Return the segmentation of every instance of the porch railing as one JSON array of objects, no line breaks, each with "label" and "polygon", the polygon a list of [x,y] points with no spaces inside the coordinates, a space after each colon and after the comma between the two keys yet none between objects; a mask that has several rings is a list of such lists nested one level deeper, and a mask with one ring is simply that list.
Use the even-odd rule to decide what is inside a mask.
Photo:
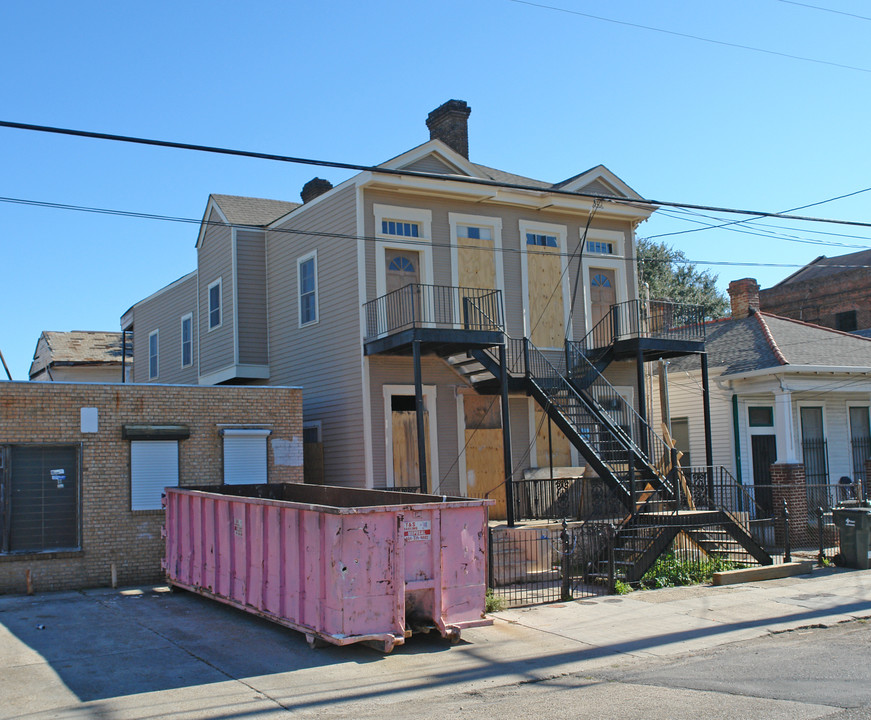
[{"label": "porch railing", "polygon": [[434,328],[487,331],[504,331],[502,295],[500,290],[417,284],[410,284],[363,304],[366,321],[366,340],[412,328],[430,327]]},{"label": "porch railing", "polygon": [[654,338],[670,340],[703,342],[705,338],[704,312],[702,307],[657,300],[646,301],[633,300],[613,305],[603,318],[593,327],[581,343],[585,351],[604,348],[616,341],[635,338]]}]

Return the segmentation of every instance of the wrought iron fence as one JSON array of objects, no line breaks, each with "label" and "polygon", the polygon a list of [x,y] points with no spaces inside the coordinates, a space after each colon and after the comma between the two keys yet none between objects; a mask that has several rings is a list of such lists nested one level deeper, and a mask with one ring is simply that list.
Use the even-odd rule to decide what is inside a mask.
[{"label": "wrought iron fence", "polygon": [[512,481],[515,520],[523,520],[618,520],[626,515],[627,509],[611,488],[600,478],[530,478]]},{"label": "wrought iron fence", "polygon": [[[489,585],[494,595],[509,607],[526,606],[607,594],[612,591],[613,582],[609,587],[607,569],[608,550],[612,542],[612,527],[606,524],[588,524],[581,525],[545,526],[490,529],[489,540]],[[600,565],[602,558],[606,559],[606,571],[602,574]]]},{"label": "wrought iron fence", "polygon": [[865,483],[867,482],[866,469],[866,461],[871,459],[871,438],[865,437],[851,437],[851,449],[855,479]]},{"label": "wrought iron fence", "polygon": [[632,300],[612,305],[609,311],[595,327],[590,331],[582,342],[585,352],[606,347],[618,340],[633,338],[653,338],[702,342],[705,337],[704,310],[699,306],[679,304],[668,301],[654,300],[649,301]]},{"label": "wrought iron fence", "polygon": [[363,304],[366,321],[366,340],[410,328],[428,327],[454,329],[500,331],[504,329],[503,309],[501,291],[495,290],[419,284],[410,284]]}]

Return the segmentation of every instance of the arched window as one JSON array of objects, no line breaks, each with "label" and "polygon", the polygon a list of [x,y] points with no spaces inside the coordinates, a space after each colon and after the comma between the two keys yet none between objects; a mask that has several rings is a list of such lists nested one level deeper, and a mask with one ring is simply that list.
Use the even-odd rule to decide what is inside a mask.
[{"label": "arched window", "polygon": [[602,274],[595,274],[592,279],[592,285],[596,287],[611,287],[611,283],[608,277]]},{"label": "arched window", "polygon": [[415,271],[413,262],[408,258],[404,256],[397,256],[389,263],[388,270],[401,272],[414,273]]}]

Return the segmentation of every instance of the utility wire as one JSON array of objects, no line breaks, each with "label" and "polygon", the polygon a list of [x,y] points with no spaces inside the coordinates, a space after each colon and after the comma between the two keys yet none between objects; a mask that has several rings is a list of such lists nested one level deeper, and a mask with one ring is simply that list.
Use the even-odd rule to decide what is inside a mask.
[{"label": "utility wire", "polygon": [[867,21],[871,21],[871,17],[864,16],[847,12],[832,9],[809,4],[795,1],[796,0],[778,0],[781,2],[807,8],[814,9],[820,11],[851,17]]},{"label": "utility wire", "polygon": [[447,175],[408,170],[399,170],[382,167],[313,159],[209,146],[46,126],[0,120],[0,127],[146,145],[278,161],[288,163],[320,166],[398,176],[404,176],[448,182],[527,191],[532,193],[556,195],[577,198],[581,197],[631,206],[673,207],[725,213],[834,224],[862,227],[871,227],[871,222],[864,222],[796,215],[774,212],[732,208],[641,198],[630,198],[516,183],[510,183],[488,179],[457,175]]},{"label": "utility wire", "polygon": [[637,23],[611,18],[525,0],[509,0],[513,2],[529,6],[583,17],[609,23],[651,31],[717,45],[752,51],[795,60],[847,69],[871,74],[871,69],[786,53],[737,43],[729,42]]}]

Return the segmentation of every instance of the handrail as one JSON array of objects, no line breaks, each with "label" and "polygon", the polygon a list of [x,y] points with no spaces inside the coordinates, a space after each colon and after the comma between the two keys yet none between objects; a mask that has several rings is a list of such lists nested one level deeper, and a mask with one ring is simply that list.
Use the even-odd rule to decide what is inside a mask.
[{"label": "handrail", "polygon": [[[611,418],[617,427],[636,448],[645,446],[639,441],[645,435],[647,452],[635,451],[659,474],[670,464],[670,453],[671,449],[653,428],[598,370],[587,358],[577,342],[567,340],[567,371],[569,378],[574,378],[578,372],[577,365],[582,366],[580,372],[584,378],[593,378],[586,386],[602,389],[601,393],[589,392],[590,401]],[[615,411],[621,413],[624,417],[618,416],[602,405],[603,395],[608,404],[614,407]],[[629,432],[624,431],[622,426],[628,426]]]},{"label": "handrail", "polygon": [[582,351],[586,353],[607,348],[616,341],[631,338],[654,338],[674,340],[703,342],[705,338],[705,321],[703,307],[662,300],[630,300],[612,305],[607,313],[587,334],[581,342]]}]

